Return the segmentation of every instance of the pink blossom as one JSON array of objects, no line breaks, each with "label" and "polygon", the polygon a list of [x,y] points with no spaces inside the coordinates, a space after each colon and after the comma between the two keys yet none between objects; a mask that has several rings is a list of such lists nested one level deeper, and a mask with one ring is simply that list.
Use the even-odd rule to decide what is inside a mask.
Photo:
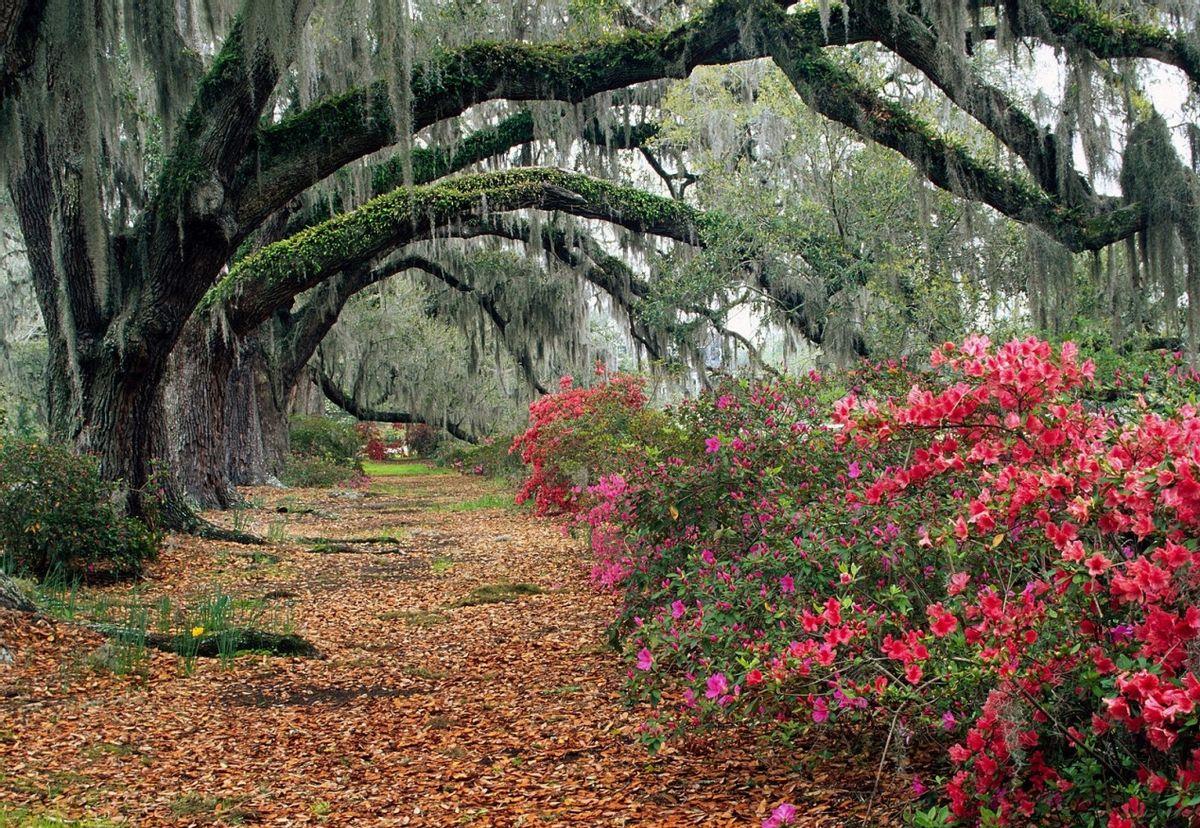
[{"label": "pink blossom", "polygon": [[861,474],[861,468],[858,461],[852,461],[848,467],[848,476],[852,479],[857,479]]},{"label": "pink blossom", "polygon": [[771,816],[766,819],[762,822],[762,828],[779,828],[779,826],[786,825],[794,823],[797,813],[795,806],[789,803],[783,803],[778,806],[772,811]]},{"label": "pink blossom", "polygon": [[716,673],[708,678],[706,684],[707,688],[706,693],[706,697],[710,699],[718,699],[728,691],[728,683],[727,679],[723,673]]},{"label": "pink blossom", "polygon": [[710,437],[705,440],[706,449],[706,453],[712,454],[713,453],[717,453],[721,447],[721,442],[720,437]]},{"label": "pink blossom", "polygon": [[812,720],[817,723],[822,723],[827,721],[829,717],[828,706],[826,700],[822,697],[818,697],[813,701]]},{"label": "pink blossom", "polygon": [[783,593],[790,594],[795,592],[794,580],[791,575],[784,575],[779,579],[780,589]]},{"label": "pink blossom", "polygon": [[653,665],[653,656],[651,652],[648,648],[644,647],[638,653],[638,658],[636,664],[637,669],[644,671],[648,671],[652,669]]},{"label": "pink blossom", "polygon": [[672,612],[672,617],[677,620],[683,617],[686,613],[686,605],[680,600],[676,600],[671,604]]}]

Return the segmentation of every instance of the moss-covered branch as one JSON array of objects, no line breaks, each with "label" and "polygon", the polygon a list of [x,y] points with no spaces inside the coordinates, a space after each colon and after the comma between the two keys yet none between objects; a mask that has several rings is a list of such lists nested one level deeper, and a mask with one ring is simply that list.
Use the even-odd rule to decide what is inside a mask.
[{"label": "moss-covered branch", "polygon": [[1194,85],[1200,85],[1200,42],[1194,32],[1189,35],[1176,35],[1162,26],[1130,19],[1105,10],[1089,0],[1022,0],[1017,18],[1019,34],[1036,37],[1054,45],[1086,49],[1098,58],[1139,58],[1152,60],[1176,67],[1185,73]]},{"label": "moss-covered branch", "polygon": [[430,237],[440,228],[483,214],[529,208],[569,212],[580,217],[611,221],[639,233],[655,234],[690,242],[703,233],[704,216],[688,206],[629,187],[557,169],[531,168],[462,176],[433,185],[401,188],[285,240],[267,246],[241,260],[206,298],[205,303],[225,302],[235,331],[250,331],[293,297],[344,269],[352,268],[414,240]]},{"label": "moss-covered branch", "polygon": [[[744,0],[718,0],[711,7],[671,30],[648,32],[634,31],[584,43],[483,42],[444,54],[413,73],[411,126],[415,131],[460,113],[481,102],[498,99],[579,102],[598,93],[657,79],[686,77],[695,66],[729,62],[763,56],[756,39],[742,37],[756,26]],[[396,142],[395,123],[382,82],[326,100],[259,133],[256,150],[243,166],[239,219],[250,230],[268,214],[349,162]],[[815,8],[789,16],[815,45],[827,43]],[[867,33],[841,32],[835,43],[864,40]]]},{"label": "moss-covered branch", "polygon": [[868,26],[880,42],[923,73],[966,113],[974,118],[1025,163],[1035,182],[1047,193],[1072,199],[1092,198],[1094,193],[1084,177],[1073,170],[1071,176],[1060,176],[1058,140],[1050,130],[1042,128],[1002,91],[984,80],[952,42],[945,38],[939,39],[932,26],[916,11],[903,7],[896,9],[886,0],[867,0],[852,4],[853,14],[861,16],[863,26]]},{"label": "moss-covered branch", "polygon": [[[531,112],[521,111],[507,117],[495,125],[481,128],[451,147],[417,147],[410,152],[412,184],[427,184],[461,171],[474,164],[502,155],[512,149],[531,142],[535,139],[534,120]],[[635,124],[606,134],[595,125],[590,125],[581,136],[586,141],[613,149],[633,149],[642,147],[659,133],[659,125],[653,123]],[[308,208],[288,218],[286,235],[292,235],[344,212],[345,206],[334,196],[319,199]],[[378,196],[405,184],[405,155],[399,153],[370,169],[372,195]]]},{"label": "moss-covered branch", "polygon": [[979,160],[963,145],[951,140],[898,104],[886,100],[816,48],[791,18],[768,3],[760,3],[769,53],[807,104],[814,110],[905,156],[934,184],[955,194],[986,203],[1016,221],[1036,225],[1073,251],[1097,249],[1135,233],[1145,221],[1136,205],[1119,207],[1109,202],[1093,212],[1060,202],[1030,181],[1007,172],[994,164]]}]

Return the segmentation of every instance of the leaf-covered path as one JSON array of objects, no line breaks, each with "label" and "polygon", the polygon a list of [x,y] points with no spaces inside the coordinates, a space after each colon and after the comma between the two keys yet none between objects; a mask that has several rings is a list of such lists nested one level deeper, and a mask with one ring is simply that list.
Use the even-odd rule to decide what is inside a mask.
[{"label": "leaf-covered path", "polygon": [[[19,824],[21,812],[95,818],[136,825],[757,825],[774,804],[795,802],[805,826],[863,824],[875,782],[876,761],[846,741],[769,749],[751,734],[726,731],[676,744],[651,757],[636,736],[646,711],[627,705],[621,693],[624,666],[604,642],[615,599],[590,590],[580,547],[555,527],[504,505],[505,497],[485,482],[446,473],[376,478],[367,490],[247,491],[253,505],[237,522],[275,541],[265,549],[174,537],[136,595],[149,606],[167,595],[178,601],[220,589],[286,620],[321,650],[320,660],[241,654],[231,665],[200,658],[189,676],[173,654],[152,652],[134,675],[119,676],[90,666],[103,639],[72,624],[0,611],[0,732],[0,824]],[[910,782],[886,773],[865,824],[888,824]],[[87,591],[86,599],[127,600],[129,585]]]}]

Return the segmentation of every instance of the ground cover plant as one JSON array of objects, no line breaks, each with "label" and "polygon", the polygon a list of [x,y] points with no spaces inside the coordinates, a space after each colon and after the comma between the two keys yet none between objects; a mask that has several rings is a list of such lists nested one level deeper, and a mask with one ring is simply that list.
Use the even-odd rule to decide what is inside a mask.
[{"label": "ground cover plant", "polygon": [[[1121,404],[1106,408],[1095,386],[1095,365],[1070,342],[1055,346],[1032,337],[999,345],[974,337],[933,350],[926,372],[890,362],[835,376],[765,383],[732,383],[666,413],[672,447],[653,444],[623,454],[592,451],[598,428],[643,417],[647,403],[627,377],[539,401],[528,432],[515,444],[533,468],[524,492],[545,514],[566,510],[591,537],[597,583],[621,591],[622,607],[612,635],[628,656],[629,688],[658,709],[643,735],[652,745],[723,720],[768,724],[782,741],[811,729],[866,726],[886,762],[934,744],[942,757],[913,786],[915,824],[1074,824],[1123,828],[1188,824],[1197,817],[1200,783],[1197,570],[1200,521],[1200,418],[1194,405],[1196,375],[1177,366],[1128,380],[1156,393],[1118,395]],[[571,486],[561,470],[589,464],[588,482]],[[588,406],[594,398],[623,412],[597,419]],[[795,814],[784,804],[764,824],[785,825]]]}]

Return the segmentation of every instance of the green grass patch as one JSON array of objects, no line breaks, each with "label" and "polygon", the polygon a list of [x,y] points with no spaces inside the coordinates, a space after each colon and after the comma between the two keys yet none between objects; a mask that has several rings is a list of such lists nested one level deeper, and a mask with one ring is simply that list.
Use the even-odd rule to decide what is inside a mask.
[{"label": "green grass patch", "polygon": [[485,604],[511,602],[525,596],[542,594],[546,591],[537,585],[529,583],[498,583],[479,587],[471,591],[468,595],[454,603],[454,607],[476,606]]},{"label": "green grass patch", "polygon": [[418,611],[397,611],[387,612],[380,615],[381,620],[390,621],[401,621],[410,626],[422,628],[429,628],[448,621],[449,617],[443,613],[432,611]]},{"label": "green grass patch", "polygon": [[451,474],[454,470],[438,467],[421,461],[363,461],[362,465],[364,473],[370,477],[404,477]]},{"label": "green grass patch", "polygon": [[514,509],[516,506],[513,495],[509,492],[497,492],[485,494],[475,498],[453,503],[436,506],[435,511],[460,512],[488,509]]},{"label": "green grass patch", "polygon": [[193,792],[185,794],[171,803],[170,808],[173,814],[178,817],[198,819],[202,822],[212,820],[228,825],[240,825],[257,816],[253,811],[242,807],[242,800],[237,798],[208,796]]},{"label": "green grass patch", "polygon": [[107,820],[85,819],[78,820],[63,818],[53,814],[43,813],[35,813],[25,809],[12,809],[5,806],[0,806],[0,828],[110,828],[117,824]]}]

